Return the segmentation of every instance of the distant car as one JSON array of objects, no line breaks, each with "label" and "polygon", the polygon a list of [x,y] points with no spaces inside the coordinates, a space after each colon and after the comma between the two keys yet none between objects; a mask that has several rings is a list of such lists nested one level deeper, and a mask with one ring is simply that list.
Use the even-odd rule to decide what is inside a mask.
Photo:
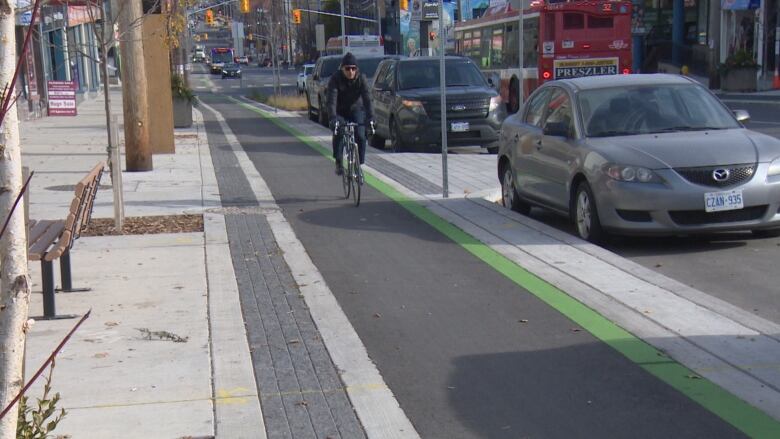
[{"label": "distant car", "polygon": [[193,62],[205,62],[207,57],[206,56],[205,52],[202,50],[197,50],[193,53],[192,58]]},{"label": "distant car", "polygon": [[299,95],[303,94],[305,90],[307,77],[308,78],[316,65],[312,64],[304,64],[302,71],[298,73],[297,80],[297,90]]},{"label": "distant car", "polygon": [[[377,132],[372,139],[372,146],[381,149],[385,147],[385,139],[390,140],[392,151],[422,150],[441,151],[441,95],[439,57],[414,57],[395,60],[386,60],[381,63],[371,90]],[[506,116],[506,110],[497,91],[491,87],[477,66],[469,57],[448,56],[445,62],[447,75],[446,92],[448,144],[452,146],[480,146],[492,153],[497,152],[501,124]]]},{"label": "distant car", "polygon": [[241,78],[242,74],[239,64],[235,63],[228,63],[223,66],[222,71],[222,79],[229,78]]},{"label": "distant car", "polygon": [[237,56],[239,57],[235,57],[235,62],[238,64],[248,65],[249,64],[249,60],[248,56]]},{"label": "distant car", "polygon": [[606,233],[652,235],[678,235],[748,229],[758,236],[777,236],[780,232],[780,140],[747,129],[740,123],[750,119],[744,110],[731,111],[708,90],[687,77],[660,74],[586,77],[547,82],[533,93],[522,111],[507,118],[502,127],[498,165],[503,205],[527,214],[532,206],[540,206],[569,217],[581,238],[596,242],[604,238]]},{"label": "distant car", "polygon": [[[338,69],[343,55],[330,55],[321,57],[317,61],[310,77],[307,78],[305,86],[305,92],[307,100],[309,118],[313,121],[317,121],[326,127],[329,122],[329,118],[326,107],[326,90],[329,79]],[[361,74],[365,76],[369,83],[371,84],[380,62],[386,59],[398,59],[402,57],[395,55],[381,55],[379,56],[363,56],[357,57],[358,66]]]}]

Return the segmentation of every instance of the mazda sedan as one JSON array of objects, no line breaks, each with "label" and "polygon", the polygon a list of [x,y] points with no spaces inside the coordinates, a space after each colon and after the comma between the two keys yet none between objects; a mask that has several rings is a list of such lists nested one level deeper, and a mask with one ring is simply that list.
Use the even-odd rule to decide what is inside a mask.
[{"label": "mazda sedan", "polygon": [[503,205],[527,214],[532,206],[540,206],[570,217],[580,237],[597,243],[609,233],[640,235],[682,235],[723,231],[749,230],[758,235],[778,235],[780,231],[780,140],[748,130],[741,124],[750,118],[744,110],[731,111],[704,87],[685,77],[673,75],[623,75],[560,80],[546,83],[531,95],[522,111],[506,119],[502,127],[498,159],[498,175],[502,185]]}]

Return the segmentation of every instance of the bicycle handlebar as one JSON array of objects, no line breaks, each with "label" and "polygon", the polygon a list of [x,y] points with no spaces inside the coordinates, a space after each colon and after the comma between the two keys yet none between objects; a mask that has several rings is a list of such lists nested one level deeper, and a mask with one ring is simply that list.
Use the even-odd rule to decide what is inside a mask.
[{"label": "bicycle handlebar", "polygon": [[[365,124],[361,124],[353,122],[345,122],[345,126],[348,127],[364,127],[367,125]],[[336,121],[334,125],[334,135],[337,135],[339,130],[340,125],[339,121]],[[375,125],[374,121],[371,121],[369,125],[371,130],[371,134],[372,136],[375,132]]]}]

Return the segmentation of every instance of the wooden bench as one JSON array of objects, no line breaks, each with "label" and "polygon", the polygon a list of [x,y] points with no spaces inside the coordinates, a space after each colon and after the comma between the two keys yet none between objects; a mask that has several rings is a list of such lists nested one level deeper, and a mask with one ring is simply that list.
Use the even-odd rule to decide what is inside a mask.
[{"label": "wooden bench", "polygon": [[55,309],[55,293],[53,261],[59,258],[62,287],[59,291],[67,292],[86,291],[90,289],[74,289],[72,285],[70,252],[75,240],[79,238],[81,231],[89,224],[96,194],[99,186],[105,163],[100,161],[76,186],[74,196],[69,209],[68,214],[64,220],[30,220],[28,227],[28,260],[41,262],[43,292],[43,319],[55,319],[76,317],[67,315],[57,316]]}]

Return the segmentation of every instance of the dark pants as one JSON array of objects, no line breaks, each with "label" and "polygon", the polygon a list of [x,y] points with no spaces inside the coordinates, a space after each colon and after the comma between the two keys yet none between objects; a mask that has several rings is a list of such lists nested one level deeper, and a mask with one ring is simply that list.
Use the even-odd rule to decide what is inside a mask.
[{"label": "dark pants", "polygon": [[[357,126],[355,131],[356,139],[359,149],[360,165],[364,164],[366,146],[367,142],[366,141],[365,128],[363,125],[365,122],[365,114],[363,110],[355,110],[347,117],[342,116],[347,122],[351,122],[361,124],[358,128]],[[343,154],[342,146],[339,140],[340,136],[333,136],[332,142],[333,152],[333,156],[337,163],[341,162]]]}]

